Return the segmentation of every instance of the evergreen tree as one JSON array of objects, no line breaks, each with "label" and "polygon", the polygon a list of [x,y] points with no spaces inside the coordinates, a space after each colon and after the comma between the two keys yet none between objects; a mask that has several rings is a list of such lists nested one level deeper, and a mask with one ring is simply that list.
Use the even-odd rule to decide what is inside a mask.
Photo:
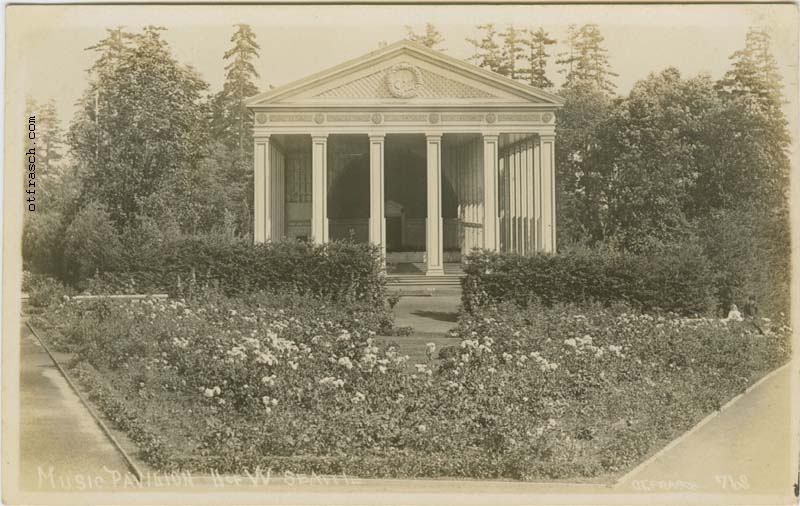
[{"label": "evergreen tree", "polygon": [[503,75],[508,75],[508,70],[501,46],[498,41],[498,33],[493,24],[485,24],[475,27],[482,32],[482,37],[480,40],[469,38],[465,39],[474,47],[474,54],[469,58],[479,66]]},{"label": "evergreen tree", "polygon": [[525,34],[524,30],[517,29],[513,25],[509,25],[501,34],[503,42],[502,53],[502,68],[501,73],[513,79],[523,79],[527,74],[528,70],[525,66],[524,58],[525,56]]},{"label": "evergreen tree", "polygon": [[39,104],[29,96],[26,101],[25,129],[27,132],[27,122],[29,117],[35,116],[36,126],[35,134],[36,140],[37,177],[47,179],[59,175],[60,171],[59,163],[63,157],[63,131],[54,100],[50,99],[43,104]]},{"label": "evergreen tree", "polygon": [[226,77],[222,90],[214,99],[214,116],[212,122],[213,135],[215,139],[222,142],[242,159],[250,160],[252,151],[252,117],[245,104],[246,100],[258,93],[259,89],[254,81],[259,75],[253,63],[254,58],[258,58],[260,47],[255,39],[255,35],[250,26],[246,24],[238,24],[231,40],[233,46],[224,53],[223,60],[229,62],[225,67]]},{"label": "evergreen tree", "polygon": [[591,87],[610,94],[614,92],[615,86],[611,79],[619,74],[612,72],[608,59],[607,50],[602,45],[604,38],[596,24],[587,24],[578,28],[574,25],[570,25],[567,42],[569,48],[567,52],[561,54],[556,63],[560,64],[564,67],[559,72],[565,74],[564,88],[585,87]]},{"label": "evergreen tree", "polygon": [[435,49],[443,52],[445,49],[438,47],[444,42],[444,38],[435,26],[431,23],[426,23],[425,26],[424,33],[420,34],[416,33],[411,26],[407,25],[405,27],[407,34],[407,39],[411,41],[419,43],[429,48]]},{"label": "evergreen tree", "polygon": [[732,67],[718,83],[718,88],[724,93],[740,96],[747,95],[757,98],[765,109],[780,109],[782,102],[782,78],[778,71],[777,63],[770,50],[770,34],[762,29],[750,28],[746,35],[744,48],[733,53],[730,57],[732,61]]},{"label": "evergreen tree", "polygon": [[527,76],[530,84],[535,87],[544,89],[553,87],[553,83],[547,76],[547,68],[548,60],[550,56],[547,52],[547,47],[556,43],[555,39],[550,38],[548,34],[542,27],[535,31],[528,31],[528,38],[524,40],[524,44],[528,49],[528,60],[529,66],[527,70]]}]

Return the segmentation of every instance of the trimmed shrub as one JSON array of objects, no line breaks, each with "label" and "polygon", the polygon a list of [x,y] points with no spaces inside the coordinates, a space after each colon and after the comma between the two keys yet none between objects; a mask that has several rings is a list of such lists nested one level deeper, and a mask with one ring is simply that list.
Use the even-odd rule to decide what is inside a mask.
[{"label": "trimmed shrub", "polygon": [[533,256],[477,251],[469,255],[464,269],[466,276],[462,281],[462,300],[465,310],[471,312],[483,305],[509,300],[522,308],[534,302],[548,306],[559,303],[602,302],[608,304],[620,301],[647,311],[670,311],[682,314],[705,314],[713,305],[714,274],[699,245],[685,244],[661,245],[647,254],[634,254],[602,249],[577,249],[555,255],[539,254]]},{"label": "trimmed shrub", "polygon": [[272,293],[292,292],[304,295],[348,301],[384,302],[386,298],[385,282],[381,268],[379,252],[373,245],[344,242],[334,242],[321,245],[297,241],[287,241],[259,244],[236,240],[222,240],[212,237],[193,237],[165,243],[157,254],[125,256],[122,269],[109,270],[81,283],[81,287],[96,293],[132,292],[147,293],[165,291],[173,295],[189,296],[206,288],[217,288],[230,296],[266,291]]}]

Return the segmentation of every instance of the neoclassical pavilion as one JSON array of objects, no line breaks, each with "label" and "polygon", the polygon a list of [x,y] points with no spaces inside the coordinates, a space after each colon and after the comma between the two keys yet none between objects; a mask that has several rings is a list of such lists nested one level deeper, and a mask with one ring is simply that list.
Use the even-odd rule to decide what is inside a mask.
[{"label": "neoclassical pavilion", "polygon": [[378,244],[388,262],[422,262],[427,275],[442,275],[445,262],[460,262],[460,256],[475,248],[527,253],[555,251],[554,161],[555,111],[563,102],[561,98],[411,42],[404,40],[254,97],[247,102],[254,114],[255,158],[254,240],[258,242],[295,238],[324,242],[341,238]]}]

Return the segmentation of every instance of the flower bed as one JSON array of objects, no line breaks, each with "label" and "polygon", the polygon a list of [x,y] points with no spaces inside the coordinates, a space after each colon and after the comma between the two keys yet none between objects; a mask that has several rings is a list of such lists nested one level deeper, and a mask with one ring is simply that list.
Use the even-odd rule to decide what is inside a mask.
[{"label": "flower bed", "polygon": [[454,477],[530,479],[591,477],[620,472],[716,408],[787,357],[787,328],[761,321],[762,334],[750,323],[666,316],[657,318],[618,308],[588,307],[515,308],[500,306],[485,307],[460,322],[461,344],[438,361],[435,347],[428,348],[428,359],[409,373],[404,355],[374,340],[369,306],[334,306],[315,299],[254,297],[183,302],[172,300],[70,302],[51,309],[39,320],[54,346],[77,353],[81,379],[103,399],[98,404],[113,421],[121,418],[146,446],[141,456],[160,469],[230,472],[265,469],[356,475],[366,477]]}]

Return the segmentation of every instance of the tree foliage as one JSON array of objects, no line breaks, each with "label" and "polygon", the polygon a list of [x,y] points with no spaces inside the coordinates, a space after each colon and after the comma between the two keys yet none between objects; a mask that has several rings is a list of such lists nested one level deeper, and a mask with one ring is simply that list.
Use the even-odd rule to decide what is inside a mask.
[{"label": "tree foliage", "polygon": [[213,138],[223,143],[241,158],[247,158],[252,152],[252,117],[245,104],[247,99],[257,94],[259,90],[255,82],[259,75],[253,62],[259,55],[259,47],[251,27],[246,24],[238,24],[230,40],[234,45],[224,53],[223,60],[228,62],[225,68],[226,77],[222,90],[214,97],[212,128]]},{"label": "tree foliage", "polygon": [[565,74],[565,88],[584,87],[589,87],[598,89],[611,94],[616,87],[611,78],[618,76],[612,71],[608,58],[608,51],[603,45],[604,39],[597,24],[586,24],[579,27],[572,24],[569,28],[567,42],[568,50],[561,54],[556,63],[562,65],[561,73]]},{"label": "tree foliage", "polygon": [[444,38],[435,25],[426,22],[423,33],[419,33],[415,32],[412,26],[406,24],[405,29],[407,33],[407,39],[411,41],[416,42],[430,48],[442,51],[446,51],[441,46],[444,42]]},{"label": "tree foliage", "polygon": [[70,128],[69,141],[73,155],[81,173],[84,194],[92,196],[109,214],[114,223],[121,227],[146,210],[143,204],[175,179],[181,170],[188,170],[200,157],[198,146],[202,145],[207,132],[204,124],[205,108],[201,101],[201,94],[208,86],[194,70],[176,61],[161,36],[163,28],[148,26],[140,33],[128,33],[121,29],[109,30],[108,37],[89,49],[98,53],[99,58],[90,70],[90,85],[80,100],[78,113]]},{"label": "tree foliage", "polygon": [[526,74],[530,85],[543,89],[551,88],[555,85],[547,76],[547,68],[549,59],[551,55],[547,52],[547,47],[553,45],[557,42],[556,39],[550,38],[549,34],[541,27],[536,30],[527,30],[528,37],[523,42],[528,50],[528,65]]},{"label": "tree foliage", "polygon": [[508,75],[509,68],[505,60],[504,53],[501,43],[500,35],[493,24],[490,23],[476,26],[477,30],[482,33],[480,39],[469,38],[465,39],[474,47],[474,53],[469,59],[479,66],[503,75]]}]

